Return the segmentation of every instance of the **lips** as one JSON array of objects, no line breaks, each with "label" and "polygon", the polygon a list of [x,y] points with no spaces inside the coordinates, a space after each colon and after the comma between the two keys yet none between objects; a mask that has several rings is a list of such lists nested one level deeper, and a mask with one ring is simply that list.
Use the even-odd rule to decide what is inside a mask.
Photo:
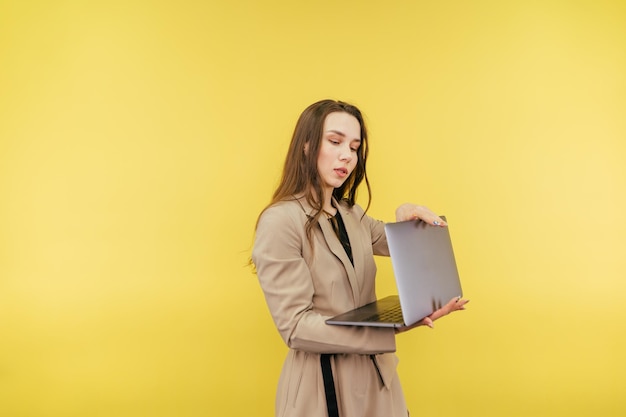
[{"label": "lips", "polygon": [[333,170],[341,177],[343,177],[347,176],[348,172],[349,171],[345,168],[337,168]]}]

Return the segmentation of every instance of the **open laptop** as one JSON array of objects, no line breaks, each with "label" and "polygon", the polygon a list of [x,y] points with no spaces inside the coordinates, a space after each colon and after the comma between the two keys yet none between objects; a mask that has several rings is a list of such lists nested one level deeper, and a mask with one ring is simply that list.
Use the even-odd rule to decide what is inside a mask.
[{"label": "open laptop", "polygon": [[[462,296],[462,290],[453,251],[448,227],[432,226],[420,220],[385,224],[385,228],[398,294],[390,296],[326,320],[326,324],[386,327],[398,327],[409,326],[429,315],[455,297]],[[445,220],[444,216],[439,216]]]}]

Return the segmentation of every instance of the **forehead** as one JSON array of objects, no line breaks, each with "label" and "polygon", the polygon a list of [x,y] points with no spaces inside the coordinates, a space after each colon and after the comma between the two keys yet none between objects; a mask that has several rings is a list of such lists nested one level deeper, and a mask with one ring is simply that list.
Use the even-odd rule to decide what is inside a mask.
[{"label": "forehead", "polygon": [[337,132],[351,139],[361,139],[361,127],[357,118],[350,114],[345,112],[334,112],[327,115],[324,124],[324,133],[331,132]]}]

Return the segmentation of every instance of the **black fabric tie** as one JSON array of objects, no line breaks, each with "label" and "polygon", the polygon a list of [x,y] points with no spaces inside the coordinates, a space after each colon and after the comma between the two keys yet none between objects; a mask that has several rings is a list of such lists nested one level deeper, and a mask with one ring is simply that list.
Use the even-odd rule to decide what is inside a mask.
[{"label": "black fabric tie", "polygon": [[334,381],[330,359],[334,355],[330,354],[321,354],[320,359],[323,378],[326,399],[328,414],[329,417],[339,417],[338,407],[337,402]]},{"label": "black fabric tie", "polygon": [[334,216],[329,217],[329,220],[348,257],[353,265],[354,266],[353,254],[352,253],[351,246],[346,227],[340,214],[339,209]]}]

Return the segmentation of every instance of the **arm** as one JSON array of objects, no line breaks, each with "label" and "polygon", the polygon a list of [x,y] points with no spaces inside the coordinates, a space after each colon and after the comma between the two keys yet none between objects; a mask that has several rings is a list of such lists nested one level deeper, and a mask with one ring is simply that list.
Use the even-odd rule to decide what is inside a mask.
[{"label": "arm", "polygon": [[[389,248],[387,245],[387,237],[385,234],[385,223],[375,219],[363,213],[363,209],[357,205],[354,208],[356,214],[362,221],[367,223],[372,237],[372,247],[375,255],[385,256],[389,256]],[[447,226],[445,221],[434,213],[427,207],[406,203],[399,206],[396,210],[396,221],[399,222],[410,220],[415,220],[420,219],[430,224],[443,227]]]},{"label": "arm", "polygon": [[[426,207],[408,203],[399,206],[396,210],[396,222],[420,219],[430,224],[437,225],[443,227],[447,226],[446,222]],[[371,232],[373,251],[375,255],[389,256],[389,252],[383,222],[372,218],[365,214],[362,219],[368,223]],[[354,208],[360,211],[356,212],[359,216],[363,216],[363,211],[357,206]]]},{"label": "arm", "polygon": [[[289,348],[318,353],[351,353],[370,354],[395,351],[395,338],[393,329],[377,329],[373,328],[326,325],[325,320],[331,316],[322,315],[313,303],[315,293],[314,278],[303,256],[303,245],[308,244],[303,231],[302,219],[293,213],[279,207],[274,207],[269,209],[262,215],[258,225],[252,257],[257,271],[258,278],[262,288],[271,314],[279,332]],[[315,250],[325,250],[321,246]]]}]

